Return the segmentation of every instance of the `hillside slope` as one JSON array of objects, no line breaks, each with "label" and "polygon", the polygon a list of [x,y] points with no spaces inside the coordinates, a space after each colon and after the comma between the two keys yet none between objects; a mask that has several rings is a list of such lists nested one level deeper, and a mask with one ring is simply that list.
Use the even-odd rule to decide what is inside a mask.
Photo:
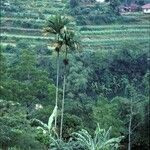
[{"label": "hillside slope", "polygon": [[[65,7],[65,4],[59,0],[48,1],[48,0],[39,1],[29,0],[22,1],[18,0],[13,0],[9,2],[2,0],[1,5],[1,45],[11,45],[15,46],[18,41],[22,40],[26,40],[32,44],[32,45],[36,45],[37,43],[46,44],[50,45],[50,43],[53,37],[46,37],[43,33],[43,28],[47,17],[54,14],[59,13],[63,14],[63,11]],[[137,23],[116,25],[116,24],[112,25],[90,26],[91,25],[85,26],[78,26],[81,33],[81,37],[84,50],[115,50],[123,44],[127,42],[130,43],[134,42],[138,42],[148,45],[150,38],[150,22],[141,21]],[[146,15],[143,14],[139,15],[140,14],[135,14],[134,16],[142,17]],[[129,14],[132,15],[134,14]]]}]

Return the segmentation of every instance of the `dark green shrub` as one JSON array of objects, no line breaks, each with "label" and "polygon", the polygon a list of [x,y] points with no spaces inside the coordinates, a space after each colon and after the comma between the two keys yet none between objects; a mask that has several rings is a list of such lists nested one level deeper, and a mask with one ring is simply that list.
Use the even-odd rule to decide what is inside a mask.
[{"label": "dark green shrub", "polygon": [[17,51],[15,47],[11,45],[7,45],[5,49],[5,52],[10,53],[16,53],[16,51]]}]

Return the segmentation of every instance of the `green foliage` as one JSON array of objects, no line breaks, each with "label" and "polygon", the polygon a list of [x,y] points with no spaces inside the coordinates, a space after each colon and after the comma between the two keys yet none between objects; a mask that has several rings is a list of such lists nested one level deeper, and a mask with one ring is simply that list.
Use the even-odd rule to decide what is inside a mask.
[{"label": "green foliage", "polygon": [[83,146],[84,145],[87,150],[109,150],[111,148],[113,150],[114,150],[119,148],[119,144],[121,140],[124,137],[111,138],[110,136],[110,132],[111,128],[110,128],[106,131],[105,129],[101,129],[99,125],[98,126],[95,131],[94,137],[92,139],[92,137],[86,130],[82,129],[81,131],[73,133],[74,137],[75,135],[76,140],[80,142]]},{"label": "green foliage", "polygon": [[124,92],[125,88],[124,78],[129,79],[129,81],[131,81],[136,78],[135,82],[136,86],[140,88],[141,90],[140,86],[144,76],[146,73],[148,69],[148,51],[141,45],[139,45],[135,43],[129,44],[130,43],[125,43],[120,50],[117,50],[113,52],[97,52],[93,54],[91,59],[93,59],[92,63],[94,63],[95,64],[90,67],[93,68],[93,72],[92,70],[93,77],[91,83],[91,90],[99,94],[104,94],[104,96],[109,97],[110,97],[110,99],[115,96],[124,96]]},{"label": "green foliage", "polygon": [[108,100],[101,97],[101,98],[97,99],[99,100],[97,101],[95,106],[93,106],[93,115],[94,119],[98,124],[99,122],[99,124],[101,128],[105,128],[107,129],[111,126],[112,128],[112,132],[110,133],[114,136],[119,136],[124,130],[123,121],[122,123],[120,116],[119,118],[119,113],[121,113],[117,110],[119,110],[117,104],[112,101],[108,101]]},{"label": "green foliage", "polygon": [[119,8],[120,1],[116,0],[112,0],[109,4],[107,3],[95,3],[95,1],[91,2],[87,1],[89,2],[83,1],[81,2],[77,0],[75,1],[70,1],[70,8],[71,6],[70,14],[76,17],[76,20],[79,25],[92,25],[90,24],[97,25],[106,24],[115,22],[119,20],[120,18]]},{"label": "green foliage", "polygon": [[65,17],[63,17],[60,15],[55,15],[54,17],[50,17],[47,21],[46,27],[45,30],[46,33],[56,34],[60,34],[62,29],[65,27],[63,26],[65,26],[69,23],[69,19]]},{"label": "green foliage", "polygon": [[18,101],[22,100],[22,102],[30,105],[33,101],[33,100],[37,102],[43,99],[43,104],[48,98],[48,76],[46,71],[37,68],[37,61],[35,55],[32,51],[26,50],[22,50],[16,59],[15,63],[11,65],[8,71],[9,71],[9,75],[11,79],[7,84],[5,88],[7,88],[10,92],[10,99]]},{"label": "green foliage", "polygon": [[[85,93],[87,86],[89,70],[91,69],[87,68],[83,69],[83,65],[82,61],[79,61],[77,62],[78,57],[68,56],[71,61],[70,60],[69,69],[69,73],[67,79],[68,80],[67,85],[67,89],[68,97],[71,99],[77,98],[75,99],[79,100],[83,100],[87,97],[85,97],[86,93]],[[79,93],[81,94],[78,94]]]},{"label": "green foliage", "polygon": [[2,78],[5,74],[6,72],[6,60],[2,53],[3,53],[2,46],[0,44],[0,62],[1,66],[0,67],[0,72]]},{"label": "green foliage", "polygon": [[113,13],[117,15],[121,15],[120,14],[119,10],[120,0],[111,0],[110,3],[110,8]]},{"label": "green foliage", "polygon": [[[133,122],[131,126],[132,137],[131,139],[133,146],[137,144],[139,140],[140,141],[143,141],[139,144],[144,147],[147,146],[148,148],[149,144],[146,139],[150,138],[149,137],[149,134],[147,133],[148,129],[149,115],[148,104],[149,98],[145,96],[140,93],[137,93],[137,91],[134,91],[134,87],[128,86],[129,87],[127,90],[128,95],[129,97],[127,98],[117,97],[112,100],[118,105],[120,114],[119,114],[121,119],[124,123],[125,127],[124,133],[125,135],[127,134],[128,136],[128,128],[129,120],[129,116],[132,115],[132,122]],[[132,106],[132,112],[131,114],[130,110]],[[141,136],[138,136],[141,134],[141,130],[143,132]],[[133,94],[131,95],[128,94]]]},{"label": "green foliage", "polygon": [[[149,69],[149,17],[141,12],[137,13],[130,13],[120,16],[118,12],[119,1],[115,0],[111,0],[110,3],[95,3],[95,0],[74,0],[68,1],[64,0],[63,3],[54,1],[49,2],[45,1],[13,0],[8,3],[2,0],[1,10],[1,22],[2,30],[1,41],[0,66],[1,80],[0,91],[1,99],[6,100],[0,102],[0,124],[1,128],[0,133],[0,144],[4,150],[9,147],[13,149],[36,149],[47,150],[50,144],[55,149],[62,149],[84,150],[86,149],[81,142],[70,139],[72,132],[80,130],[84,127],[88,132],[92,140],[94,139],[95,124],[98,122],[101,128],[108,129],[112,126],[111,136],[123,134],[126,138],[120,142],[126,146],[128,139],[128,133],[129,117],[132,116],[131,135],[132,149],[149,149],[149,143]],[[56,72],[56,54],[52,51],[60,49],[65,51],[65,43],[72,51],[79,45],[71,44],[77,39],[81,39],[83,52],[74,54],[74,50],[68,55],[69,63],[67,70],[67,77],[63,133],[63,140],[57,139],[55,134],[51,141],[48,133],[44,134],[45,131],[41,128],[34,128],[30,119],[41,120],[43,124],[47,124],[48,119],[54,108],[56,87],[55,88]],[[67,2],[67,10],[71,5],[70,14],[74,16],[81,31],[81,38],[77,37],[74,32],[65,30],[70,30],[76,23],[69,23],[69,17],[64,14],[63,8]],[[41,31],[44,27],[45,19],[49,15],[53,16],[48,18],[45,30],[49,37],[43,37]],[[64,64],[60,62],[60,86],[63,81],[63,74]],[[141,5],[148,2],[147,0],[137,0],[134,2]],[[121,3],[126,3],[130,4],[132,0],[121,0]],[[62,87],[59,88],[59,100],[62,96]],[[64,17],[56,15],[59,11]],[[59,61],[63,63],[63,54]],[[133,113],[130,112],[131,105],[133,109]],[[55,39],[56,31],[59,36]],[[54,45],[52,41],[57,41]],[[57,102],[59,107],[61,102]]]},{"label": "green foliage", "polygon": [[[62,135],[64,140],[66,141],[70,139],[71,135],[71,133],[74,133],[72,132],[77,131],[83,127],[82,119],[79,117],[75,115],[72,115],[68,113],[65,113],[64,115],[63,130],[63,135]],[[59,120],[58,123],[60,122]]]},{"label": "green foliage", "polygon": [[51,138],[51,142],[52,141],[50,145],[51,149],[52,150],[72,150],[72,144],[69,142],[67,143],[61,140],[62,139],[57,139]]},{"label": "green foliage", "polygon": [[150,77],[150,72],[148,71],[145,75],[143,79],[143,91],[147,97],[148,95],[149,97],[150,89],[149,81]]},{"label": "green foliage", "polygon": [[26,110],[22,107],[21,107],[19,103],[16,103],[12,101],[8,101],[0,100],[0,124],[1,128],[0,133],[0,142],[1,148],[5,148],[17,146],[17,148],[21,148],[22,150],[35,149],[41,149],[42,147],[42,146],[36,139],[36,130],[33,128],[31,128],[30,123],[26,118]]},{"label": "green foliage", "polygon": [[79,1],[77,0],[70,0],[70,6],[73,8],[78,6],[79,5]]}]

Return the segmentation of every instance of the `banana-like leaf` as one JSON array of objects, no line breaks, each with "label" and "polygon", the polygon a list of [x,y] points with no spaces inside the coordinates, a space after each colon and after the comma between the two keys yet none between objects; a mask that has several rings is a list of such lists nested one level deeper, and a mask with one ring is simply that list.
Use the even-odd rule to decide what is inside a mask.
[{"label": "banana-like leaf", "polygon": [[102,129],[99,127],[99,124],[95,132],[95,135],[92,139],[92,137],[87,131],[82,129],[83,130],[73,133],[73,134],[76,140],[80,142],[82,144],[88,149],[86,150],[109,150],[111,147],[111,150],[118,149],[119,147],[119,145],[120,141],[124,138],[121,136],[122,137],[112,138],[110,136],[111,126],[108,130]]},{"label": "banana-like leaf", "polygon": [[48,133],[47,132],[47,130],[46,130],[42,127],[38,126],[37,129],[41,130],[43,133],[44,134]]},{"label": "banana-like leaf", "polygon": [[46,124],[41,121],[37,119],[33,119],[33,121],[32,122],[38,126],[42,126],[41,127],[48,130],[48,128],[47,124]]},{"label": "banana-like leaf", "polygon": [[57,114],[57,106],[55,106],[55,107],[50,117],[49,116],[48,125],[48,130],[50,131],[52,127],[52,125],[54,118]]}]

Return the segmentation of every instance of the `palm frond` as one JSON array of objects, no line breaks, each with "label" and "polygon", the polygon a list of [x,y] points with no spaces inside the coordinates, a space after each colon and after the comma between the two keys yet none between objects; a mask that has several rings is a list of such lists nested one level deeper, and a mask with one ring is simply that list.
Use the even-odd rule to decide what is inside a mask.
[{"label": "palm frond", "polygon": [[70,20],[68,18],[64,17],[60,16],[62,15],[57,14],[57,15],[49,17],[47,20],[46,24],[46,28],[48,28],[48,30],[47,31],[52,34],[60,34],[62,29],[68,24],[69,24]]}]

